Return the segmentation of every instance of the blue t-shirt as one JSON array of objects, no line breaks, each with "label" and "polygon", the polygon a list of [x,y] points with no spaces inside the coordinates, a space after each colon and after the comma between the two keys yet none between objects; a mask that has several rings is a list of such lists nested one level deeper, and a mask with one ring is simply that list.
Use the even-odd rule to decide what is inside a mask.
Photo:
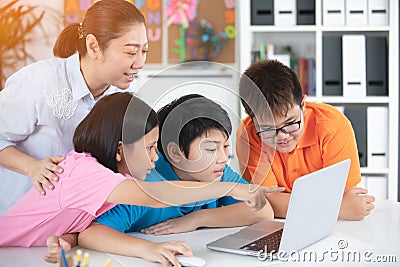
[{"label": "blue t-shirt", "polygon": [[[172,218],[183,216],[193,211],[204,209],[215,208],[241,202],[229,196],[220,198],[202,201],[181,206],[177,206],[162,208],[154,208],[141,206],[121,204],[117,205],[112,209],[103,214],[95,220],[97,222],[115,229],[121,232],[137,232],[145,228]],[[178,176],[176,175],[168,161],[159,153],[159,158],[156,164],[156,168],[146,177],[146,181],[180,180]],[[222,182],[248,183],[240,175],[235,172],[227,165],[221,178]]]}]

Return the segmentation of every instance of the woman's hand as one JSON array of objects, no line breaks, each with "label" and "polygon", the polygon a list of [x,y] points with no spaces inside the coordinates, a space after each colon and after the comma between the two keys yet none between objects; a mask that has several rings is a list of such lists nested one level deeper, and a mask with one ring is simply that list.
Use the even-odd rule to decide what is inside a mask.
[{"label": "woman's hand", "polygon": [[59,178],[55,173],[62,173],[63,169],[59,166],[57,164],[63,161],[66,158],[62,156],[53,156],[40,160],[36,160],[32,161],[28,168],[28,175],[31,179],[33,184],[36,189],[40,194],[45,195],[45,191],[42,186],[45,186],[51,190],[54,190],[54,185],[49,180],[57,182]]}]

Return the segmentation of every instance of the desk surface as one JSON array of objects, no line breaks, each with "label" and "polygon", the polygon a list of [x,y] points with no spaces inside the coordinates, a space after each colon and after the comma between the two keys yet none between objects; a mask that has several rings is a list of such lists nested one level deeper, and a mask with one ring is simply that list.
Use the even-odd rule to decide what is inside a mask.
[{"label": "desk surface", "polygon": [[[311,251],[316,252],[318,262],[324,257],[324,263],[340,263],[341,266],[356,262],[366,263],[368,260],[372,266],[374,261],[385,261],[387,265],[396,266],[400,265],[400,203],[387,200],[376,203],[376,208],[363,221],[339,221],[333,233],[328,237],[304,249],[302,256]],[[136,233],[130,235],[157,242],[172,240],[181,240],[187,242],[191,247],[195,255],[206,260],[208,267],[225,266],[233,267],[283,265],[288,263],[262,261],[254,257],[236,255],[208,250],[205,244],[222,236],[239,230],[241,228],[224,228],[222,229],[203,229],[188,233],[163,236],[158,237]],[[47,264],[42,258],[47,249],[42,247],[32,248],[0,248],[0,266],[28,266],[32,267],[41,266],[57,266],[53,264]],[[84,250],[90,252],[90,267],[102,267],[108,256],[112,259],[111,267],[130,266],[146,266],[153,267],[162,266],[161,264],[149,263],[141,259],[128,257],[112,254],[107,254],[94,251]],[[303,264],[295,264],[307,266],[307,260],[300,260]],[[292,255],[291,264],[296,259],[296,255]],[[355,251],[361,256],[360,261],[355,255]],[[336,252],[333,257],[327,255]]]}]

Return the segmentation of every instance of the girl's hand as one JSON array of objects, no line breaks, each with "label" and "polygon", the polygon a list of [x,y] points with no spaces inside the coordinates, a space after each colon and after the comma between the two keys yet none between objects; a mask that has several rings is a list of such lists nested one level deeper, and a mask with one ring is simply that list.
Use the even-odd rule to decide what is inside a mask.
[{"label": "girl's hand", "polygon": [[142,254],[141,253],[143,259],[149,262],[158,262],[168,267],[173,266],[181,266],[177,259],[176,260],[176,255],[182,254],[186,256],[193,256],[192,251],[188,245],[184,242],[178,241],[172,241],[168,242],[156,243],[151,243],[143,249]]},{"label": "girl's hand", "polygon": [[195,224],[195,220],[193,220],[193,216],[190,216],[194,213],[190,213],[181,217],[170,219],[160,223],[151,226],[141,230],[141,232],[146,234],[163,235],[171,234],[189,232],[194,231],[199,227]]},{"label": "girl's hand", "polygon": [[236,199],[245,201],[250,208],[254,211],[257,211],[261,209],[265,206],[266,202],[265,193],[280,192],[285,191],[284,187],[271,186],[269,187],[265,186],[261,186],[253,184],[237,184],[233,190],[232,195]]},{"label": "girl's hand", "polygon": [[46,158],[42,160],[37,160],[33,162],[28,167],[28,175],[31,179],[33,184],[36,189],[41,195],[45,195],[45,190],[44,192],[43,185],[52,190],[54,189],[54,185],[49,181],[51,180],[57,182],[59,178],[53,173],[62,173],[63,169],[56,164],[60,163],[66,158],[62,156],[51,156],[53,157]]},{"label": "girl's hand", "polygon": [[47,238],[46,245],[47,243],[48,250],[44,258],[45,261],[51,263],[57,263],[58,261],[61,257],[61,248],[63,248],[65,252],[67,252],[71,249],[71,245],[66,241],[60,237],[55,236],[51,236]]}]

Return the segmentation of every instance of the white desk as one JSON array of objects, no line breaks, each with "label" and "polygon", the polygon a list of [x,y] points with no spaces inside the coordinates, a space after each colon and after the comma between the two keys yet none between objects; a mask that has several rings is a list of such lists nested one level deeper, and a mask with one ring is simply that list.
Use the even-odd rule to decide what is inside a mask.
[{"label": "white desk", "polygon": [[[371,252],[370,257],[371,260],[377,259],[376,256],[385,256],[380,258],[388,260],[389,256],[393,256],[390,260],[397,260],[393,263],[387,263],[383,266],[400,266],[400,203],[386,200],[376,203],[376,207],[371,214],[362,221],[339,221],[333,234],[305,249],[307,251],[315,251],[320,257],[324,251],[350,251]],[[158,242],[170,240],[181,240],[187,242],[191,247],[195,255],[201,257],[206,260],[207,266],[212,267],[220,266],[239,267],[282,265],[289,265],[289,263],[260,261],[255,257],[243,256],[213,251],[206,249],[205,244],[222,236],[239,230],[241,228],[226,228],[222,229],[204,229],[189,233],[156,237],[135,233],[131,235]],[[46,252],[46,248],[0,248],[0,266],[11,266],[16,267],[57,266],[52,264],[48,264],[41,259]],[[112,259],[112,267],[129,266],[159,267],[161,264],[148,263],[141,259],[90,251],[90,267],[102,267],[108,256]],[[339,265],[354,265],[347,262],[354,263],[354,258],[351,253],[351,261],[346,260],[333,262],[328,259],[324,260],[324,265],[329,264]],[[344,240],[348,246],[345,250],[338,249],[338,240]],[[369,263],[369,266],[382,266],[382,263]],[[311,264],[303,262],[295,266],[308,266]],[[365,265],[365,261],[361,258],[361,264]]]}]

